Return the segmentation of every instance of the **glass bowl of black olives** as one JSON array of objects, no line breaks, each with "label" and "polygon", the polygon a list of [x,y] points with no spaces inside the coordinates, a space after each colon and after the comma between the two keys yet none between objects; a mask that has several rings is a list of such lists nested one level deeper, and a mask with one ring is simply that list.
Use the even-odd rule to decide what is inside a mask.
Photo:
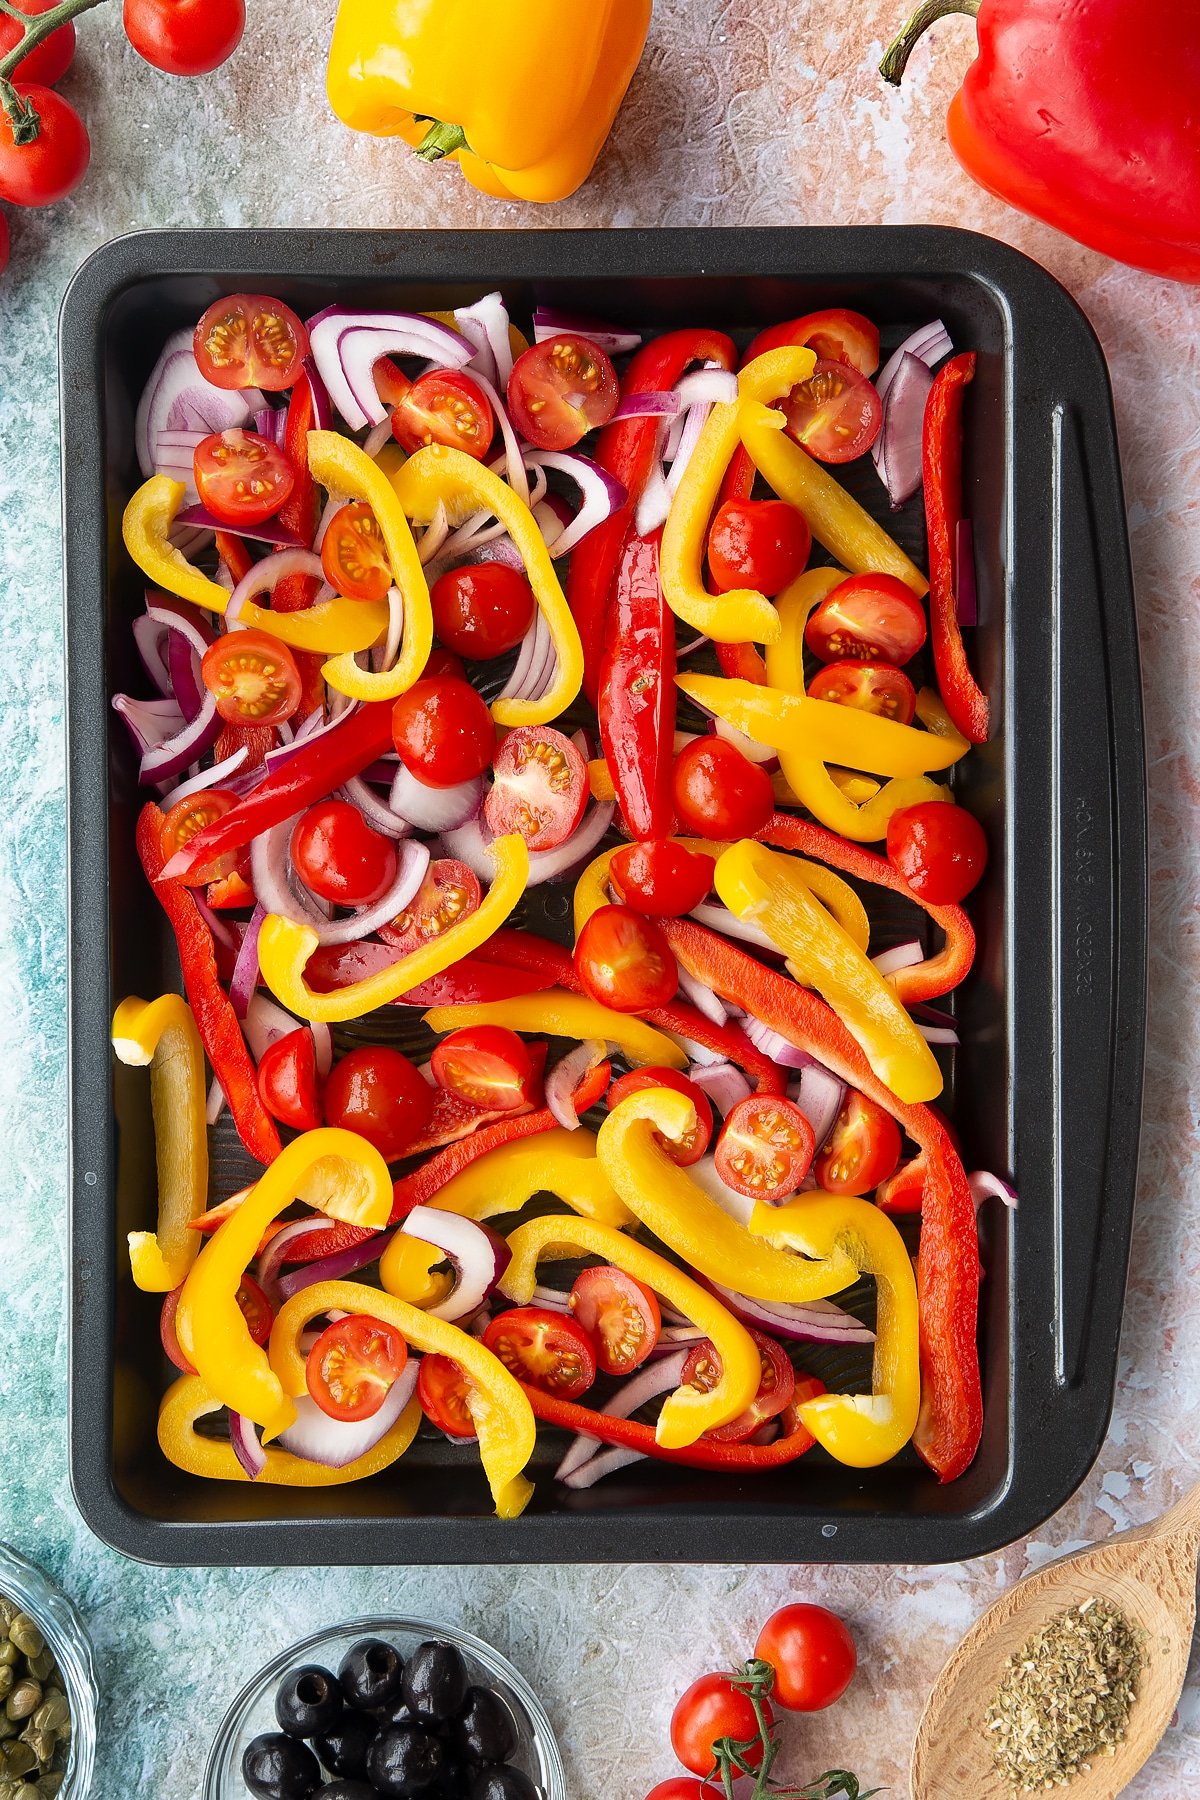
[{"label": "glass bowl of black olives", "polygon": [[367,1619],[310,1637],[280,1655],[255,1676],[233,1702],[214,1740],[206,1771],[203,1800],[566,1800],[565,1770],[550,1722],[535,1694],[515,1668],[486,1643],[464,1632],[415,1620]]}]

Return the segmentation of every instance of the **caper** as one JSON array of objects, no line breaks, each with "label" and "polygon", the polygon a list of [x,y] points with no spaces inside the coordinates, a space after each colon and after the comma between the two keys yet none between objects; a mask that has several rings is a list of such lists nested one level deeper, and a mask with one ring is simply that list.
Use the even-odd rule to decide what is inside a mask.
[{"label": "caper", "polygon": [[11,1622],[9,1628],[9,1637],[21,1652],[30,1657],[41,1655],[45,1647],[45,1641],[42,1633],[34,1620],[29,1614],[21,1612]]},{"label": "caper", "polygon": [[0,1774],[4,1774],[11,1778],[23,1776],[38,1767],[38,1758],[30,1746],[18,1739],[7,1741],[0,1749]]},{"label": "caper", "polygon": [[64,1693],[58,1689],[48,1689],[42,1704],[33,1717],[34,1726],[53,1735],[62,1735],[69,1723],[70,1715],[69,1706]]},{"label": "caper", "polygon": [[32,1678],[26,1677],[17,1683],[10,1693],[5,1704],[5,1710],[8,1717],[13,1720],[21,1720],[29,1717],[42,1705],[43,1691],[40,1683]]},{"label": "caper", "polygon": [[39,1800],[54,1800],[61,1790],[65,1777],[65,1770],[51,1770],[42,1774],[35,1785]]},{"label": "caper", "polygon": [[16,1722],[9,1719],[4,1710],[0,1707],[0,1744],[3,1740],[16,1736],[18,1731],[18,1726]]},{"label": "caper", "polygon": [[20,1658],[20,1653],[15,1644],[5,1636],[0,1642],[0,1666],[11,1667],[15,1665]]},{"label": "caper", "polygon": [[33,1750],[39,1768],[48,1765],[54,1754],[57,1741],[56,1734],[52,1731],[42,1730],[31,1724],[21,1734],[21,1739]]},{"label": "caper", "polygon": [[20,1787],[26,1784],[0,1778],[0,1800],[14,1800],[19,1793]]},{"label": "caper", "polygon": [[0,1666],[0,1701],[6,1700],[14,1684],[14,1674],[10,1666]]},{"label": "caper", "polygon": [[23,1782],[15,1791],[14,1800],[39,1800],[37,1787]]},{"label": "caper", "polygon": [[28,1671],[35,1679],[44,1684],[56,1673],[56,1665],[53,1652],[46,1647],[42,1652],[31,1656],[27,1658]]}]

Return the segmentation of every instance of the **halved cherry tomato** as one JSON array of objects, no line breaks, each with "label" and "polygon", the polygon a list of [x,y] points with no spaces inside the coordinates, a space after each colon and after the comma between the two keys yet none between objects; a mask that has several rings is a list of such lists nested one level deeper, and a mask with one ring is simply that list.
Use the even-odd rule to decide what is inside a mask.
[{"label": "halved cherry tomato", "polygon": [[380,601],[386,597],[393,579],[382,534],[372,509],[364,502],[352,502],[340,508],[329,523],[321,547],[322,569],[326,579],[342,597],[365,601]]},{"label": "halved cherry tomato", "polygon": [[484,821],[495,836],[518,831],[526,840],[530,851],[549,850],[564,842],[580,823],[588,799],[588,775],[585,760],[570,739],[550,726],[526,726],[510,732],[503,740],[494,762],[494,781],[484,804]]},{"label": "halved cherry tomato", "polygon": [[859,661],[844,661],[828,664],[815,675],[806,690],[811,698],[847,706],[906,724],[915,716],[916,696],[912,683],[904,672],[890,664]]},{"label": "halved cherry tomato", "polygon": [[644,1065],[620,1077],[610,1088],[606,1099],[609,1112],[630,1094],[654,1088],[665,1088],[683,1095],[693,1102],[697,1117],[696,1125],[683,1142],[659,1139],[672,1160],[680,1166],[687,1167],[699,1161],[707,1153],[713,1130],[713,1111],[707,1095],[688,1077],[670,1068]]},{"label": "halved cherry tomato", "polygon": [[668,941],[657,923],[625,906],[609,905],[598,908],[585,923],[575,945],[574,966],[582,987],[590,997],[618,1012],[642,1013],[667,1004],[678,989],[678,967]]},{"label": "halved cherry tomato", "polygon": [[939,906],[957,904],[976,886],[986,865],[988,849],[985,833],[977,818],[960,806],[935,801],[904,808],[892,815],[887,832],[887,858],[924,902]]},{"label": "halved cherry tomato", "polygon": [[863,315],[850,309],[834,308],[812,313],[768,328],[755,338],[746,353],[744,361],[748,362],[770,350],[790,346],[811,347],[820,359],[844,362],[868,377],[875,373],[880,361],[880,335],[876,326]]},{"label": "halved cherry tomato", "polygon": [[815,1146],[813,1128],[800,1108],[783,1096],[753,1095],[738,1102],[729,1113],[719,1137],[715,1153],[716,1169],[722,1180],[737,1193],[768,1203],[779,1201],[797,1192],[811,1165]]},{"label": "halved cherry tomato", "polygon": [[[764,1424],[784,1412],[791,1402],[795,1391],[795,1371],[783,1348],[774,1340],[756,1331],[751,1332],[760,1355],[761,1371],[759,1388],[749,1407],[732,1422],[704,1433],[706,1441],[736,1444],[746,1442],[758,1432]],[[711,1342],[705,1340],[691,1351],[682,1371],[681,1385],[692,1386],[705,1393],[712,1392],[722,1377],[721,1358]]]},{"label": "halved cherry tomato", "polygon": [[[714,1745],[724,1740],[750,1746],[744,1753],[744,1761],[753,1769],[761,1762],[763,1752],[757,1715],[748,1693],[735,1686],[731,1676],[715,1673],[702,1676],[688,1688],[677,1703],[672,1716],[670,1730],[672,1749],[683,1767],[700,1776],[709,1776],[718,1765]],[[760,1704],[768,1726],[773,1722],[772,1708],[764,1698]]]},{"label": "halved cherry tomato", "polygon": [[430,594],[436,635],[453,650],[470,660],[482,660],[498,656],[518,645],[534,623],[536,603],[530,583],[522,572],[495,561],[449,570],[435,582]]},{"label": "halved cherry tomato", "polygon": [[[224,815],[235,803],[235,796],[223,789],[204,790],[192,793],[167,811],[160,828],[160,847],[163,858],[167,860],[202,830]],[[230,852],[187,876],[188,885],[197,886],[224,879],[233,873],[237,865],[237,854]]]},{"label": "halved cherry tomato", "polygon": [[629,1374],[648,1358],[661,1335],[661,1311],[655,1293],[622,1270],[605,1265],[584,1270],[576,1279],[571,1289],[570,1302],[572,1314],[594,1345],[598,1364],[603,1373],[617,1377]]},{"label": "halved cherry tomato", "polygon": [[705,735],[684,746],[676,759],[673,774],[673,795],[676,814],[683,829],[694,835],[723,840],[752,836],[762,829],[774,810],[774,795],[770,778],[762,767],[753,763],[732,744],[718,735]]},{"label": "halved cherry tomato", "polygon": [[255,387],[278,392],[294,385],[310,347],[307,330],[295,312],[275,297],[238,293],[215,302],[201,317],[194,336],[194,352],[203,377],[215,386],[228,389]]},{"label": "halved cherry tomato", "polygon": [[306,1382],[310,1396],[324,1413],[341,1422],[355,1422],[369,1418],[379,1411],[408,1360],[408,1348],[403,1336],[392,1326],[368,1315],[354,1315],[332,1322],[321,1333],[309,1352],[306,1365]]},{"label": "halved cherry tomato", "polygon": [[778,499],[760,500],[729,500],[720,506],[710,528],[708,540],[708,565],[714,586],[720,593],[743,587],[754,588],[770,598],[778,594],[800,574],[808,559],[812,542],[810,530],[802,515],[792,506]]},{"label": "halved cherry tomato", "polygon": [[479,1435],[469,1407],[473,1385],[457,1364],[447,1357],[437,1354],[426,1354],[420,1361],[418,1377],[417,1396],[423,1412],[430,1421],[449,1436],[456,1438],[474,1438]]},{"label": "halved cherry tomato", "polygon": [[431,1065],[433,1076],[440,1087],[478,1106],[496,1113],[517,1110],[529,1104],[536,1080],[531,1052],[517,1033],[501,1026],[484,1025],[459,1029],[440,1041],[433,1051]]},{"label": "halved cherry tomato", "polygon": [[307,1131],[321,1126],[321,1114],[314,1040],[308,1027],[299,1027],[270,1044],[259,1061],[257,1079],[260,1098],[270,1114],[281,1123],[299,1131]]},{"label": "halved cherry tomato", "polygon": [[395,842],[370,826],[357,807],[345,801],[325,800],[305,811],[291,833],[290,849],[292,861],[303,883],[320,898],[345,907],[368,905],[383,896],[396,878],[398,854]]},{"label": "halved cherry tomato", "polygon": [[323,1099],[326,1124],[356,1132],[375,1146],[387,1161],[399,1160],[424,1130],[433,1112],[433,1089],[412,1062],[395,1049],[382,1045],[366,1045],[349,1052],[335,1063],[326,1082]]},{"label": "halved cherry tomato", "polygon": [[485,457],[493,439],[495,424],[493,410],[485,393],[468,374],[435,369],[423,375],[408,387],[392,410],[391,423],[394,437],[409,454],[434,442],[459,449],[478,459]]},{"label": "halved cherry tomato", "polygon": [[578,1398],[592,1386],[596,1377],[596,1357],[590,1339],[573,1318],[543,1308],[527,1307],[506,1311],[490,1321],[482,1340],[512,1374],[533,1387],[566,1400]]},{"label": "halved cherry tomato", "polygon": [[637,911],[651,916],[668,917],[682,916],[704,900],[711,891],[716,858],[692,851],[674,839],[658,839],[629,845],[616,852],[610,864],[610,876],[623,901]]},{"label": "halved cherry tomato", "polygon": [[290,497],[297,475],[280,446],[255,432],[242,429],[228,429],[205,437],[194,451],[193,466],[200,501],[220,521],[234,527],[250,527],[271,518]]},{"label": "halved cherry tomato", "polygon": [[923,646],[927,633],[924,609],[908,587],[896,577],[884,574],[853,575],[833,589],[809,617],[804,634],[806,646],[825,664],[847,659],[904,665]]},{"label": "halved cherry tomato", "polygon": [[840,1617],[817,1605],[800,1603],[785,1607],[771,1616],[761,1630],[755,1648],[755,1657],[769,1663],[776,1672],[771,1694],[776,1703],[790,1711],[807,1712],[822,1710],[841,1698],[854,1676],[858,1658],[853,1638]]},{"label": "halved cherry tomato", "polygon": [[214,695],[219,715],[231,723],[275,726],[291,718],[299,708],[304,685],[290,648],[261,630],[248,629],[225,632],[208,647],[201,662],[201,674],[205,685]]},{"label": "halved cherry tomato", "polygon": [[794,387],[783,405],[789,435],[817,460],[829,463],[845,463],[865,453],[875,441],[882,423],[882,407],[874,385],[850,365],[837,361],[819,360],[811,377]]},{"label": "halved cherry tomato", "polygon": [[[250,1275],[243,1274],[236,1298],[253,1341],[261,1347],[267,1343],[274,1320],[274,1311],[264,1291]],[[183,1353],[176,1332],[175,1321],[183,1284],[165,1295],[160,1314],[160,1338],[164,1352],[172,1363],[184,1373],[195,1374],[195,1370]]]},{"label": "halved cherry tomato", "polygon": [[432,788],[452,787],[480,775],[491,761],[495,748],[495,727],[485,702],[469,682],[452,677],[422,678],[395,701],[392,716],[393,741],[401,761],[416,778]]},{"label": "halved cherry tomato", "polygon": [[619,382],[610,357],[587,339],[570,333],[559,334],[529,348],[516,361],[506,389],[510,413],[519,432],[537,448],[564,451],[577,443],[591,430],[610,421],[619,402]]},{"label": "halved cherry tomato", "polygon": [[232,873],[218,881],[207,883],[205,899],[209,908],[219,911],[251,907],[256,903],[256,896],[250,876],[249,853],[245,848],[238,853],[238,863]]},{"label": "halved cherry tomato", "polygon": [[482,894],[480,880],[466,864],[452,859],[437,859],[430,864],[417,895],[411,904],[391,922],[380,927],[378,935],[387,944],[404,955],[439,935],[480,906]]},{"label": "halved cherry tomato", "polygon": [[873,1190],[896,1170],[901,1154],[901,1134],[896,1122],[887,1111],[856,1090],[849,1090],[831,1133],[814,1164],[814,1174],[819,1187],[825,1191],[847,1196],[860,1196]]}]

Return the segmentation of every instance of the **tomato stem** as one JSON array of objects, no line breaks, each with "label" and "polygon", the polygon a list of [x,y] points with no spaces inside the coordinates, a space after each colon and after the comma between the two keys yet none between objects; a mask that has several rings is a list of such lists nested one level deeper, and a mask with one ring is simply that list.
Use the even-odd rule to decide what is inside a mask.
[{"label": "tomato stem", "polygon": [[954,13],[976,18],[983,0],[922,0],[889,47],[879,65],[879,70],[885,81],[893,85],[899,86],[911,54],[917,43],[931,25]]},{"label": "tomato stem", "polygon": [[20,95],[13,85],[12,79],[21,62],[59,27],[85,12],[103,4],[106,0],[64,0],[45,13],[35,16],[24,13],[10,0],[0,0],[0,11],[24,24],[22,37],[0,61],[0,104],[10,120],[14,143],[21,147],[34,141],[40,132],[40,119],[35,107]]}]

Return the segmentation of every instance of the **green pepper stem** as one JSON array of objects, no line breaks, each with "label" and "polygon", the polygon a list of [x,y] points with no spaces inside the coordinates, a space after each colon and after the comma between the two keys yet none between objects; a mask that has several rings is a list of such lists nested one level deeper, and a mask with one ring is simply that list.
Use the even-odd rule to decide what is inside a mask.
[{"label": "green pepper stem", "polygon": [[0,105],[9,118],[15,145],[24,146],[35,140],[40,130],[40,120],[36,109],[13,87],[13,78],[22,61],[57,29],[77,16],[102,4],[105,0],[62,0],[48,11],[37,16],[25,14],[9,0],[0,0],[0,10],[25,25],[19,41],[0,60]]},{"label": "green pepper stem", "polygon": [[879,66],[880,73],[888,83],[899,86],[911,54],[918,41],[931,26],[943,18],[953,14],[977,18],[983,0],[922,0],[886,52]]},{"label": "green pepper stem", "polygon": [[461,149],[468,147],[465,133],[460,126],[435,120],[416,149],[416,156],[425,161],[431,163],[444,158]]}]

